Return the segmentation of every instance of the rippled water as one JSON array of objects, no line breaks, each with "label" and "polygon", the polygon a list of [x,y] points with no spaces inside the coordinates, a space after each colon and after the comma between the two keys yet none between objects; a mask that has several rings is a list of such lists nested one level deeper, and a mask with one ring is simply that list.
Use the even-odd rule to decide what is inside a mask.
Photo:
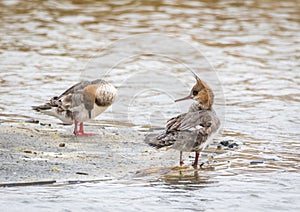
[{"label": "rippled water", "polygon": [[[51,187],[41,187],[32,189],[24,188],[10,188],[4,193],[14,193],[6,198],[7,202],[14,202],[14,205],[6,205],[1,201],[5,209],[13,211],[18,211],[21,206],[24,210],[43,211],[47,211],[55,208],[65,209],[62,211],[83,210],[122,211],[149,211],[156,210],[179,211],[214,211],[243,210],[254,211],[263,209],[267,211],[276,210],[280,211],[284,210],[295,211],[300,208],[296,201],[299,199],[299,189],[288,185],[292,183],[291,178],[298,177],[295,173],[289,174],[280,173],[275,176],[268,174],[261,174],[258,176],[247,176],[243,175],[233,176],[229,179],[221,176],[215,178],[217,181],[212,184],[198,184],[194,185],[184,184],[175,185],[158,182],[138,182],[127,184],[128,182],[85,184],[73,186],[74,185]],[[299,186],[299,180],[294,186]],[[279,181],[284,181],[284,183],[279,183]],[[279,196],[278,193],[284,193]]]},{"label": "rippled water", "polygon": [[[196,172],[201,177],[193,176],[183,180],[180,176],[173,179],[159,177],[160,181],[135,180],[78,185],[25,188],[11,188],[2,190],[1,205],[5,210],[16,210],[20,207],[38,210],[64,209],[68,210],[85,209],[95,210],[101,208],[105,211],[125,209],[129,211],[163,209],[184,210],[227,210],[232,209],[245,210],[299,210],[300,178],[299,174],[300,126],[299,116],[300,112],[300,61],[300,25],[299,4],[298,0],[278,1],[190,1],[182,3],[175,1],[87,1],[83,4],[79,1],[11,1],[1,1],[0,42],[1,46],[0,75],[0,122],[19,122],[31,118],[46,119],[57,123],[57,120],[34,113],[29,106],[43,103],[53,95],[57,95],[69,86],[81,79],[102,76],[119,87],[119,100],[112,109],[97,119],[101,123],[112,119],[122,125],[132,124],[137,129],[151,125],[162,127],[166,119],[186,109],[187,105],[177,105],[172,103],[173,99],[186,94],[193,82],[187,69],[193,68],[212,85],[217,93],[216,105],[223,122],[222,139],[232,139],[240,144],[240,148],[217,156],[218,161],[224,165],[214,171]],[[250,165],[250,161],[264,161],[262,165]],[[215,73],[207,61],[216,69]]]}]

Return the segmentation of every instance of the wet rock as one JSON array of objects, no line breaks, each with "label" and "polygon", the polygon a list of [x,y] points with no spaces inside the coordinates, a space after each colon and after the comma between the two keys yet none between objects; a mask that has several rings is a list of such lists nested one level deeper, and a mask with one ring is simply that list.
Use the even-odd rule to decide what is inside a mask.
[{"label": "wet rock", "polygon": [[88,173],[82,172],[76,172],[76,174],[81,175],[88,175]]},{"label": "wet rock", "polygon": [[261,161],[252,161],[251,160],[250,165],[254,165],[263,164],[265,162]]},{"label": "wet rock", "polygon": [[65,143],[61,143],[60,142],[59,147],[65,147]]},{"label": "wet rock", "polygon": [[226,147],[229,145],[229,141],[221,141],[220,144]]},{"label": "wet rock", "polygon": [[232,140],[229,140],[225,141],[221,141],[219,146],[218,144],[218,149],[221,149],[222,147],[222,146],[230,148],[238,147],[239,145],[235,142]]},{"label": "wet rock", "polygon": [[238,146],[238,144],[234,143],[230,144],[229,143],[228,148],[233,148]]},{"label": "wet rock", "polygon": [[38,124],[39,122],[39,120],[33,119],[28,119],[30,120],[25,120],[25,123],[31,123]]},{"label": "wet rock", "polygon": [[51,127],[51,124],[41,123],[39,124],[42,126],[47,126]]},{"label": "wet rock", "polygon": [[25,186],[42,185],[53,184],[57,182],[54,180],[46,180],[44,181],[40,181],[24,182],[8,183],[2,183],[1,182],[0,187],[10,187]]}]

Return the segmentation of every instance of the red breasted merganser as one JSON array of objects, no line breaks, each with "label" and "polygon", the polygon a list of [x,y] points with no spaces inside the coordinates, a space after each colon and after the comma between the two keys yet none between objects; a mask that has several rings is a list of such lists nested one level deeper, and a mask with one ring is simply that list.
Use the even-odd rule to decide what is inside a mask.
[{"label": "red breasted merganser", "polygon": [[[46,114],[59,118],[62,122],[66,124],[70,124],[74,123],[74,134],[80,136],[89,136],[94,134],[84,133],[84,127],[83,122],[92,119],[96,117],[105,111],[115,100],[117,91],[115,87],[109,83],[100,79],[92,81],[84,81],[76,84],[71,87],[64,92],[60,96],[56,96],[50,99],[50,101],[40,106],[32,106],[33,109]],[[78,123],[80,126],[78,131]]]},{"label": "red breasted merganser", "polygon": [[155,133],[147,135],[145,139],[146,143],[157,148],[169,147],[180,151],[180,165],[183,165],[182,152],[195,152],[195,159],[193,165],[195,167],[197,166],[200,152],[207,147],[212,140],[213,136],[218,130],[220,126],[220,121],[212,107],[214,99],[214,95],[212,89],[194,73],[193,73],[196,80],[196,83],[187,97],[180,99],[174,101],[176,102],[191,99],[196,100],[190,107],[188,112],[177,116],[168,120],[165,131],[159,134],[155,134]]}]

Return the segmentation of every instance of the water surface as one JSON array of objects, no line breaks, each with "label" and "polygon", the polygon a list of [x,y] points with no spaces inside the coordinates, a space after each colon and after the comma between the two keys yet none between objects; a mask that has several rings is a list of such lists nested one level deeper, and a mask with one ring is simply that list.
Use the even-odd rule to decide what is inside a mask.
[{"label": "water surface", "polygon": [[[96,120],[101,124],[110,123],[127,126],[132,125],[134,130],[140,130],[149,126],[162,127],[167,119],[186,109],[188,103],[180,105],[173,104],[173,98],[185,96],[194,81],[187,69],[193,68],[214,87],[217,93],[216,106],[223,121],[221,136],[216,140],[231,139],[240,145],[238,149],[226,151],[222,154],[212,153],[218,162],[215,170],[198,171],[186,174],[192,177],[182,178],[179,171],[170,179],[163,174],[137,180],[132,179],[79,185],[68,185],[2,189],[1,209],[16,211],[21,207],[29,210],[83,210],[130,211],[163,209],[175,211],[212,210],[263,210],[268,211],[299,210],[300,178],[299,174],[300,102],[300,47],[299,43],[300,31],[299,2],[295,0],[281,1],[190,1],[182,3],[175,1],[90,1],[84,2],[63,0],[58,3],[51,1],[17,1],[1,1],[0,80],[0,121],[2,125],[21,122],[32,118],[57,123],[56,119],[43,116],[31,110],[31,105],[40,104],[83,78],[102,76],[119,87],[119,100],[117,104]],[[153,43],[146,33],[162,34],[162,40],[169,36],[187,43],[183,48],[167,43]],[[144,40],[132,39],[132,35],[147,35]],[[181,62],[174,60],[175,56],[189,62],[187,67]],[[164,56],[156,52],[158,44],[165,52]],[[150,85],[148,78],[157,83],[144,90],[145,85]],[[121,45],[112,45],[127,38],[131,39]],[[193,53],[192,48],[197,49],[204,55]],[[263,161],[257,165],[251,165],[251,161]]]}]

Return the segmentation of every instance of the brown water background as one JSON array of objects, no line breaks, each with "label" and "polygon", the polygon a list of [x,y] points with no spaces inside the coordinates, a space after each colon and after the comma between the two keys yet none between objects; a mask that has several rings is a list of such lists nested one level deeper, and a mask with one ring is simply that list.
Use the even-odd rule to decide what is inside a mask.
[{"label": "brown water background", "polygon": [[[0,202],[4,209],[15,201],[19,202],[15,207],[37,210],[43,205],[45,210],[56,210],[67,207],[71,210],[95,210],[101,207],[108,211],[169,210],[206,210],[263,210],[268,211],[299,210],[300,188],[299,161],[300,141],[300,2],[296,0],[279,1],[105,1],[22,1],[0,1],[0,47],[0,123],[4,125],[13,122],[20,122],[32,118],[56,122],[57,120],[33,112],[30,107],[42,103],[54,95],[60,94],[67,87],[84,78],[103,76],[119,88],[119,101],[109,111],[98,118],[95,122],[117,125],[131,126],[136,130],[147,129],[150,125],[162,127],[168,118],[187,108],[183,103],[180,108],[172,103],[173,98],[186,95],[194,80],[181,62],[173,61],[175,57],[186,58],[187,64],[205,78],[217,91],[216,106],[223,121],[221,139],[231,139],[240,144],[239,150],[227,152],[219,159],[232,161],[229,168],[207,173],[215,182],[207,184],[198,182],[175,185],[169,182],[147,182],[149,181],[122,183],[116,182],[74,186],[26,189],[13,189],[5,191],[6,199]],[[162,57],[159,51],[154,54],[145,54],[151,46],[166,51]],[[250,165],[250,161],[263,161],[263,164],[255,166]],[[153,82],[157,90],[147,87],[143,90],[148,83]],[[131,201],[134,207],[126,204]],[[181,49],[181,42],[185,43]]]}]

